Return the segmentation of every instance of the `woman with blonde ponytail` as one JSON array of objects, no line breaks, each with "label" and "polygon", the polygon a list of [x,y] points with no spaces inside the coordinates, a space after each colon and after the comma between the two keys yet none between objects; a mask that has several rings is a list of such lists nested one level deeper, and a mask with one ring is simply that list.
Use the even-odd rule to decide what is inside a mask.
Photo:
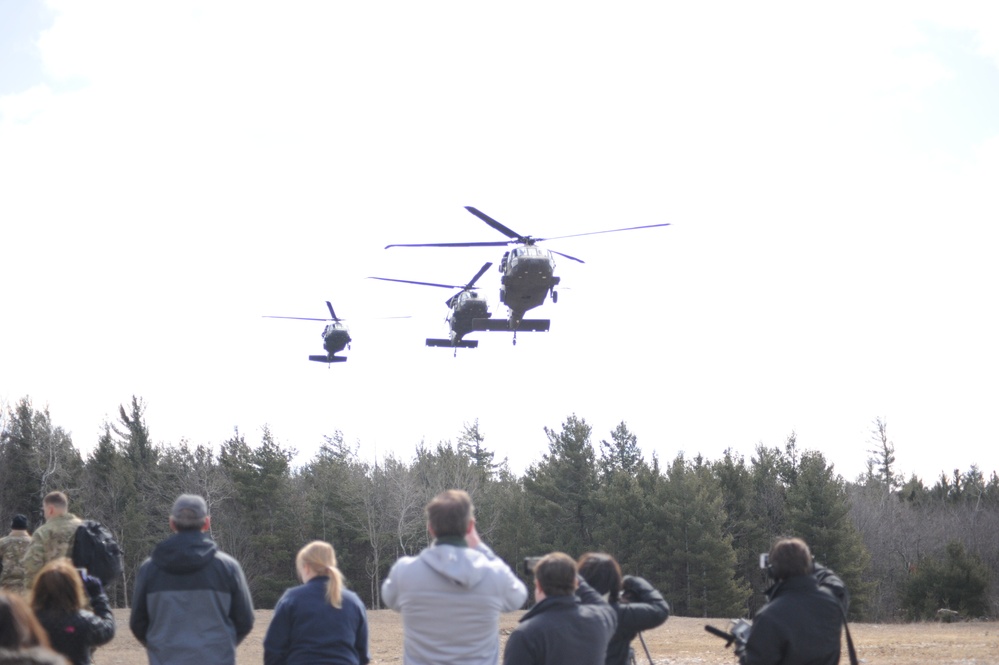
[{"label": "woman with blonde ponytail", "polygon": [[370,660],[368,649],[368,630],[365,608],[357,595],[344,587],[343,577],[337,566],[334,548],[328,542],[314,541],[301,548],[296,557],[296,569],[303,584],[287,590],[278,602],[264,640],[264,665],[288,665],[318,663],[332,663],[350,665],[366,665]]}]

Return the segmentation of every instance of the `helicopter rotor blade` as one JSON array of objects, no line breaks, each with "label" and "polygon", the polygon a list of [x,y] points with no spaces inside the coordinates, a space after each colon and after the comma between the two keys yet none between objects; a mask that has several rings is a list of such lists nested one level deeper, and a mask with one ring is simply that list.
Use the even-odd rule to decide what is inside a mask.
[{"label": "helicopter rotor blade", "polygon": [[326,301],[327,306],[331,315],[333,321],[339,321],[339,320],[335,313],[330,301]]},{"label": "helicopter rotor blade", "polygon": [[499,231],[510,238],[519,241],[523,240],[523,236],[513,231],[501,223],[475,208],[471,206],[464,206],[468,211],[493,228]]},{"label": "helicopter rotor blade", "polygon": [[591,232],[544,238],[537,238],[536,241],[543,241],[569,238],[607,233],[641,229],[650,228],[669,226],[671,223],[659,223],[661,224],[656,224],[608,230]]},{"label": "helicopter rotor blade", "polygon": [[549,250],[551,253],[556,254],[565,258],[581,263],[586,263],[583,260],[564,253],[553,250]]},{"label": "helicopter rotor blade", "polygon": [[492,246],[497,247],[509,245],[517,241],[489,241],[485,242],[472,242],[450,243],[432,243],[410,244],[392,244],[385,246],[385,249],[396,247],[471,247]]},{"label": "helicopter rotor blade", "polygon": [[476,282],[493,264],[490,262],[486,262],[475,275],[463,288],[465,290],[471,289]]},{"label": "helicopter rotor blade", "polygon": [[331,319],[322,318],[302,317],[278,316],[273,316],[265,315],[261,317],[264,318],[289,319],[295,320],[318,321],[327,321]]},{"label": "helicopter rotor blade", "polygon": [[378,277],[369,277],[369,279],[374,279],[378,280],[395,282],[445,288],[464,288],[460,285],[432,283],[417,281]]}]

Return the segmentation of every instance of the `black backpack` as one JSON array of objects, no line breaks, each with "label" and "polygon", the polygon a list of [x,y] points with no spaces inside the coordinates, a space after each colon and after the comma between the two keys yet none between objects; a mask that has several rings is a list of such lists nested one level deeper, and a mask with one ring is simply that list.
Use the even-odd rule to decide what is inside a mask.
[{"label": "black backpack", "polygon": [[99,579],[105,587],[115,582],[123,573],[123,552],[111,532],[101,523],[91,520],[84,520],[75,533],[72,555],[73,564],[79,568],[85,568],[90,575]]}]

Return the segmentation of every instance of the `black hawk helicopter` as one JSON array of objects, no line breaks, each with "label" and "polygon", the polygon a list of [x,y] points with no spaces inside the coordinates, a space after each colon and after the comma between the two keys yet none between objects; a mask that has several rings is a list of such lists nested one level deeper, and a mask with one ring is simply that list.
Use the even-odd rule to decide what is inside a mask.
[{"label": "black hawk helicopter", "polygon": [[[449,339],[426,338],[426,345],[433,347],[453,347],[456,355],[457,348],[476,348],[479,340],[464,340],[464,336],[471,332],[484,330],[492,315],[488,310],[488,302],[473,288],[478,279],[494,264],[486,262],[466,285],[457,285],[379,277],[370,277],[371,279],[452,289],[456,288],[461,290],[444,302],[450,310],[446,319],[450,329]],[[532,330],[547,331],[549,322],[523,320],[521,330]]]},{"label": "black hawk helicopter", "polygon": [[341,362],[346,362],[347,358],[335,354],[350,346],[351,339],[348,330],[342,319],[338,318],[335,313],[330,301],[326,301],[331,317],[330,319],[322,318],[279,316],[266,316],[262,318],[274,318],[313,321],[331,321],[325,327],[322,334],[324,348],[328,352],[324,355],[309,355],[309,361],[330,363]]},{"label": "black hawk helicopter", "polygon": [[507,241],[496,241],[449,243],[394,244],[385,247],[462,247],[521,245],[505,252],[499,266],[501,277],[500,299],[509,309],[509,320],[483,319],[479,324],[481,330],[514,330],[514,343],[516,343],[516,330],[524,330],[524,316],[526,312],[543,304],[550,293],[553,303],[557,302],[556,286],[560,283],[560,278],[554,274],[555,262],[553,255],[558,255],[580,263],[586,263],[581,259],[553,250],[544,250],[537,246],[538,242],[614,232],[668,226],[664,223],[543,238],[520,235],[474,207],[466,206],[466,210],[511,239]]}]

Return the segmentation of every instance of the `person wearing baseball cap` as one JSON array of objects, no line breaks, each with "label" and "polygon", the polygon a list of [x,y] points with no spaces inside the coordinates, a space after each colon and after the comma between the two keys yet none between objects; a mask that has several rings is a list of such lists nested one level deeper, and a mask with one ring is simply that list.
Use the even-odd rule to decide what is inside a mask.
[{"label": "person wearing baseball cap", "polygon": [[236,647],[252,629],[254,621],[253,606],[243,569],[235,559],[219,550],[209,533],[210,519],[205,499],[195,494],[183,494],[174,501],[168,524],[175,534],[155,546],[151,556],[140,567],[134,589],[130,627],[134,635],[146,648],[150,665],[165,665],[197,662],[227,664],[235,664]]}]

